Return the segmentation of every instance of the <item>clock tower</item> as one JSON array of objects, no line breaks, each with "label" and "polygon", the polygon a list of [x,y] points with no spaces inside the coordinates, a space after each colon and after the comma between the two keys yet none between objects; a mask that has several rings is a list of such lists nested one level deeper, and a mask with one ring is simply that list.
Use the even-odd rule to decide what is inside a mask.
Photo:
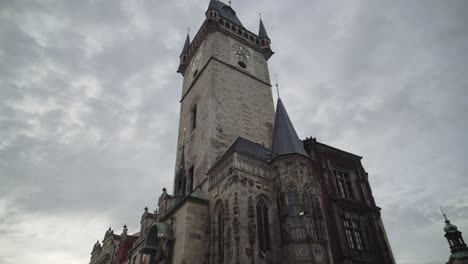
[{"label": "clock tower", "polygon": [[[140,219],[141,230],[133,235],[127,235],[126,226],[121,236],[110,236],[111,231],[106,232],[102,246],[98,241],[93,248],[91,263],[174,264],[198,263],[203,264],[307,264],[346,264],[350,263],[395,264],[380,217],[380,209],[375,205],[365,172],[360,162],[361,157],[318,142],[314,139],[300,140],[283,103],[279,97],[274,110],[267,60],[273,55],[270,38],[261,19],[257,35],[245,28],[230,5],[215,0],[211,0],[205,14],[206,19],[192,40],[187,35],[180,57],[178,71],[183,77],[180,101],[180,109],[174,189],[172,195],[164,188],[156,209],[152,214],[146,207]],[[112,262],[111,254],[118,240],[118,262]]]},{"label": "clock tower", "polygon": [[244,27],[231,7],[219,1],[211,1],[205,15],[206,19],[201,27],[191,42],[188,35],[180,59],[180,64],[178,71],[183,77],[182,91],[180,101],[180,113],[176,168],[180,165],[182,146],[185,145],[185,165],[188,172],[186,176],[186,193],[190,193],[207,178],[207,172],[234,141],[237,137],[241,137],[269,148],[271,147],[274,116],[274,108],[267,62],[273,53],[270,47],[270,41],[262,22],[258,34],[253,33]]}]

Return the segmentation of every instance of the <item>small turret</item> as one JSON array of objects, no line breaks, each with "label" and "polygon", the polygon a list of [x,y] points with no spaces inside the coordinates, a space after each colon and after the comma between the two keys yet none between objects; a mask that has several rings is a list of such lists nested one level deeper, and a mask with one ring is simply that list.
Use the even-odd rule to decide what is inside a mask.
[{"label": "small turret", "polygon": [[269,41],[269,38],[263,23],[262,19],[260,18],[259,34],[259,37],[262,39],[268,39]]},{"label": "small turret", "polygon": [[444,228],[445,236],[449,244],[451,252],[451,258],[468,258],[468,248],[462,236],[462,233],[458,230],[457,226],[453,225],[447,218],[445,213],[443,213],[443,214],[445,220],[445,224],[446,224]]},{"label": "small turret", "polygon": [[210,2],[206,12],[205,13],[206,17],[209,19],[215,19],[219,17],[218,2],[217,0],[210,0]]},{"label": "small turret", "polygon": [[176,181],[174,187],[175,187],[174,194],[174,201],[176,204],[182,200],[185,196],[186,188],[186,180],[185,159],[185,145],[183,142],[182,148],[180,162],[178,171],[176,177]]},{"label": "small turret", "polygon": [[166,212],[170,209],[173,203],[173,196],[168,194],[167,191],[168,190],[164,187],[162,190],[163,192],[159,198],[158,203],[158,211],[157,218],[159,219],[164,216]]},{"label": "small turret", "polygon": [[188,53],[190,46],[190,37],[188,32],[187,35],[187,36],[181,53],[179,57],[180,59],[180,63],[177,72],[182,74],[183,76],[187,66],[188,60]]},{"label": "small turret", "polygon": [[126,223],[123,227],[123,232],[122,230],[121,236],[122,240],[125,240],[127,237],[127,233],[128,231]]},{"label": "small turret", "polygon": [[258,35],[260,39],[260,44],[263,56],[264,56],[267,61],[274,53],[271,49],[271,42],[270,38],[269,38],[262,20],[260,15],[259,35],[258,33]]},{"label": "small turret", "polygon": [[238,26],[243,28],[242,24],[238,17],[237,18],[236,12],[232,9],[230,1],[228,5],[220,1],[214,0],[210,0],[210,2],[207,10],[205,14],[208,19],[212,19],[217,20],[221,18],[221,17],[228,20]]},{"label": "small turret", "polygon": [[99,240],[94,244],[91,254],[92,254],[97,251],[101,249],[101,245],[99,241]]},{"label": "small turret", "polygon": [[104,242],[110,237],[113,235],[113,231],[110,226],[109,229],[106,231],[103,241]]}]

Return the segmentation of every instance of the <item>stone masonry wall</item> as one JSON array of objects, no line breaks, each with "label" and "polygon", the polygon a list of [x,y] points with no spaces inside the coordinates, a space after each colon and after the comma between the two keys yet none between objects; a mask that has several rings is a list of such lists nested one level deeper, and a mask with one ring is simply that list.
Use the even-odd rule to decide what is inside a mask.
[{"label": "stone masonry wall", "polygon": [[[193,59],[189,64],[184,78],[180,113],[176,167],[178,166],[185,127],[186,163],[187,170],[193,165],[195,169],[195,177],[193,187],[195,187],[207,177],[206,172],[234,141],[239,136],[264,145],[270,148],[274,118],[274,109],[267,64],[263,56],[257,51],[244,45],[252,55],[246,69],[240,68],[230,46],[238,40],[217,31],[210,33],[192,58],[196,57],[200,53],[200,61],[197,68],[197,75],[192,69]],[[191,112],[195,105],[197,106],[197,127],[194,131],[190,131],[190,120]]]}]

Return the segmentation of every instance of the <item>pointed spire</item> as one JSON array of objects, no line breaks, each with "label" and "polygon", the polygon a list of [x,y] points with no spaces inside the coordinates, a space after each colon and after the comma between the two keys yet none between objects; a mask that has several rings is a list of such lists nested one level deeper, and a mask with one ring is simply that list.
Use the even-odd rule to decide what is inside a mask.
[{"label": "pointed spire", "polygon": [[190,38],[189,33],[188,31],[187,35],[183,49],[180,55],[181,56],[185,54],[187,54],[188,50],[190,46]]},{"label": "pointed spire", "polygon": [[277,94],[278,98],[280,98],[279,85],[277,80],[276,79],[276,84],[275,85],[277,89]]},{"label": "pointed spire", "polygon": [[92,254],[93,253],[97,250],[101,248],[101,244],[99,243],[99,239],[94,245],[92,250]]},{"label": "pointed spire", "polygon": [[445,212],[443,210],[441,206],[440,208],[441,212],[445,220],[445,223],[450,223],[450,222],[447,217]]},{"label": "pointed spire", "polygon": [[[174,194],[177,197],[183,197],[185,194],[186,184],[186,180],[185,159],[185,133],[186,129],[184,128],[183,136],[182,141],[183,139],[179,167],[176,177],[175,189]],[[177,202],[179,201],[174,201]]]},{"label": "pointed spire", "polygon": [[217,9],[217,0],[210,0],[210,2],[207,10],[213,9]]},{"label": "pointed spire", "polygon": [[265,38],[269,39],[269,37],[268,36],[262,20],[261,17],[261,13],[260,15],[260,20],[259,33],[259,37],[261,38]]},{"label": "pointed spire", "polygon": [[273,139],[272,146],[271,158],[272,160],[278,156],[288,154],[293,154],[293,153],[309,157],[308,156],[303,147],[303,145],[298,136],[290,119],[282,102],[280,98],[278,98],[277,105],[275,120]]}]

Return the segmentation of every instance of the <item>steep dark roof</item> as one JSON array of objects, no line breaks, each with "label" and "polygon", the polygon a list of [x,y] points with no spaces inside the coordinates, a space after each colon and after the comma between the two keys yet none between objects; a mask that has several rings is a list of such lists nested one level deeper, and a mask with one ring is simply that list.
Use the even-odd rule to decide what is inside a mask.
[{"label": "steep dark roof", "polygon": [[187,35],[183,49],[180,55],[181,57],[182,55],[187,53],[190,46],[190,38],[188,33]]},{"label": "steep dark roof", "polygon": [[303,147],[303,143],[299,138],[290,119],[282,102],[281,99],[278,99],[275,120],[274,132],[273,137],[271,156],[272,160],[278,156],[286,154],[292,154],[294,153],[306,156],[308,156]]},{"label": "steep dark roof", "polygon": [[271,152],[269,149],[259,144],[246,139],[239,136],[223,154],[213,165],[208,171],[207,174],[214,168],[218,166],[218,165],[226,156],[230,155],[234,152],[242,153],[243,154],[256,158],[260,160],[268,161],[270,160]]},{"label": "steep dark roof", "polygon": [[209,7],[208,5],[208,10],[213,9],[217,10],[221,16],[242,27],[244,26],[242,24],[236,15],[236,12],[228,5],[220,1],[210,0]]},{"label": "steep dark roof", "polygon": [[269,38],[267,34],[266,30],[262,21],[262,19],[260,19],[259,35],[260,38]]},{"label": "steep dark roof", "polygon": [[208,5],[208,10],[213,9],[217,9],[217,0],[210,0],[209,7]]},{"label": "steep dark roof", "polygon": [[252,156],[259,159],[267,161],[271,158],[270,157],[271,151],[265,147],[259,144],[246,139],[241,137],[238,137],[235,142],[234,142],[230,148],[231,149],[237,152]]}]

